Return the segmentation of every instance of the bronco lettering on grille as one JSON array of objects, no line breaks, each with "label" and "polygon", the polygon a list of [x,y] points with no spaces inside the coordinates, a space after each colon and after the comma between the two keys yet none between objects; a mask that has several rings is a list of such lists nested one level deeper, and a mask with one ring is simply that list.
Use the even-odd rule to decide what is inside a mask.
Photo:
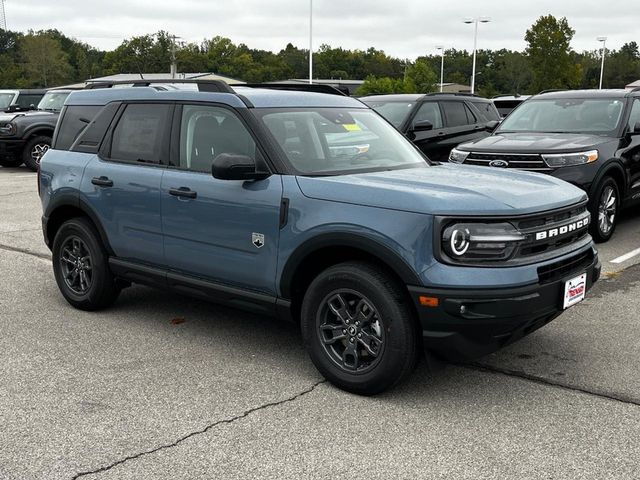
[{"label": "bronco lettering on grille", "polygon": [[537,232],[535,237],[536,241],[543,240],[564,235],[575,231],[588,226],[589,222],[589,217],[584,218],[584,219],[551,229],[539,232]]}]

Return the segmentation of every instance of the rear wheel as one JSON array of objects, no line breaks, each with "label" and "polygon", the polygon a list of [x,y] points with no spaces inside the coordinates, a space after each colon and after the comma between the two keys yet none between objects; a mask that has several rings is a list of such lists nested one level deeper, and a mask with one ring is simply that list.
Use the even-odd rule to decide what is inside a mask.
[{"label": "rear wheel", "polygon": [[591,219],[591,234],[595,241],[600,243],[608,241],[614,233],[617,223],[620,205],[620,197],[618,185],[612,177],[605,177],[599,184],[593,197],[590,205]]},{"label": "rear wheel", "polygon": [[52,141],[51,137],[41,135],[33,138],[27,142],[24,148],[22,156],[22,160],[25,165],[33,171],[37,171],[41,160],[44,155],[50,148]]},{"label": "rear wheel", "polygon": [[369,395],[381,392],[396,385],[410,373],[418,358],[417,337],[413,312],[405,293],[395,280],[373,265],[362,262],[348,262],[331,267],[323,272],[311,283],[303,300],[301,315],[302,331],[306,347],[314,364],[327,379],[340,388],[355,393]]},{"label": "rear wheel", "polygon": [[110,306],[116,299],[120,291],[120,287],[113,276],[108,266],[108,256],[93,225],[87,220],[83,218],[74,218],[64,223],[59,229],[55,236],[52,252],[55,279],[62,294],[69,303],[80,310],[97,310]]}]

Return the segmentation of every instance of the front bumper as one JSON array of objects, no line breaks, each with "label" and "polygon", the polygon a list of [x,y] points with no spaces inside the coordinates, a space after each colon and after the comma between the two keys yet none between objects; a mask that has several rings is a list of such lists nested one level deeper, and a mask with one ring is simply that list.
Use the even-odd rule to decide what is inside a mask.
[{"label": "front bumper", "polygon": [[[537,284],[514,288],[479,289],[471,290],[449,289],[436,289],[409,286],[409,291],[417,311],[422,330],[425,348],[451,360],[469,360],[495,351],[525,336],[548,323],[562,313],[564,289],[566,281],[585,272],[587,273],[587,293],[600,276],[601,266],[595,250],[593,255],[569,271],[559,269],[556,278],[545,278]],[[438,299],[438,306],[422,306],[420,296]]]},{"label": "front bumper", "polygon": [[24,148],[26,141],[22,139],[6,138],[0,138],[0,155],[4,156],[7,155],[13,155],[20,154]]}]

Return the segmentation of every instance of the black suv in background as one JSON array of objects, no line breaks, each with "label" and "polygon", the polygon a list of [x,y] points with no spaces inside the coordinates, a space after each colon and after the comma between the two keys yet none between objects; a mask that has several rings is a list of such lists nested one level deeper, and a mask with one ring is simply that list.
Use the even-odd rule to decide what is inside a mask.
[{"label": "black suv in background", "polygon": [[8,90],[0,90],[0,111],[22,111],[35,109],[46,92],[46,89],[10,89]]},{"label": "black suv in background", "polygon": [[499,95],[492,98],[492,100],[498,111],[501,117],[504,118],[512,111],[523,102],[527,100],[531,96],[527,95],[517,95]]},{"label": "black suv in background", "polygon": [[36,171],[41,158],[50,147],[59,114],[67,97],[73,90],[50,90],[42,98],[38,104],[37,110],[21,112],[6,112],[0,114],[0,165],[6,167],[17,167],[23,163],[32,170]]},{"label": "black suv in background", "polygon": [[590,195],[589,209],[592,215],[591,232],[595,240],[601,242],[607,241],[614,232],[620,208],[640,202],[640,88],[635,90],[604,90],[558,91],[539,94],[529,99],[514,110],[490,137],[461,145],[452,151],[450,157],[451,162],[502,168],[513,168],[550,174],[582,188]]},{"label": "black suv in background", "polygon": [[501,118],[491,100],[468,94],[434,93],[430,94],[399,94],[362,97],[360,100],[375,110],[400,130],[432,160],[439,161],[447,161],[451,150],[459,144],[488,136],[487,123],[492,130]]}]

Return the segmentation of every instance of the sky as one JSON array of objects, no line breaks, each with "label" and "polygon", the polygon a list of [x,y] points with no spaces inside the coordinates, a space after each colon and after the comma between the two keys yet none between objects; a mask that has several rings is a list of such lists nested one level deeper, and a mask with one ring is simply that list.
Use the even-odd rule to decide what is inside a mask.
[{"label": "sky", "polygon": [[437,53],[436,46],[473,50],[473,26],[463,23],[464,18],[490,17],[491,22],[479,25],[478,48],[523,50],[526,46],[524,39],[525,31],[542,15],[565,16],[576,33],[571,46],[578,51],[600,49],[596,36],[608,36],[607,47],[616,49],[630,41],[640,42],[640,2],[636,0],[609,0],[605,2],[590,0],[443,0],[405,0],[398,2],[386,0],[77,0],[5,0],[5,5],[8,29],[22,31],[56,28],[67,35],[104,50],[112,50],[126,38],[166,30],[187,42],[198,42],[218,35],[228,37],[235,43],[244,43],[250,47],[278,52],[290,42],[299,47],[309,48],[309,5],[313,1],[313,43],[315,48],[324,43],[349,49],[374,47],[396,57],[414,59],[420,55]]}]

